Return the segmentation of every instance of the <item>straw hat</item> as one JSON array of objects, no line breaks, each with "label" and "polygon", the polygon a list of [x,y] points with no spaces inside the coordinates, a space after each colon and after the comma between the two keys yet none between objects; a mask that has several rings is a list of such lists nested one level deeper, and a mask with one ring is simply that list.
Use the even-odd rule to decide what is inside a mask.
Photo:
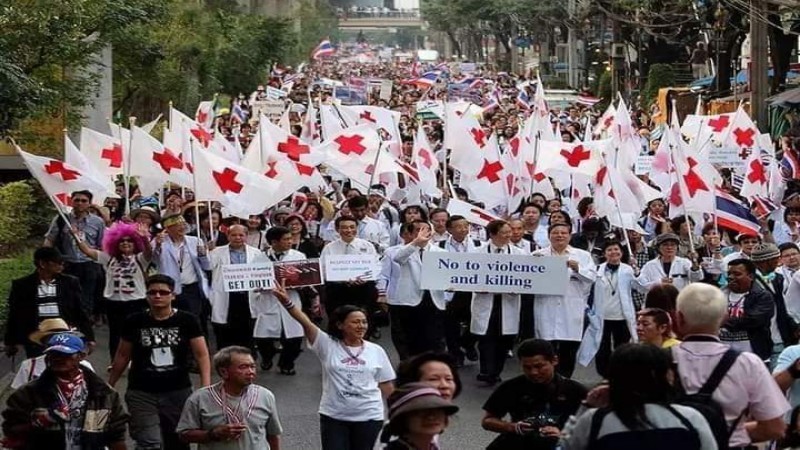
[{"label": "straw hat", "polygon": [[68,324],[61,318],[44,319],[39,325],[37,330],[29,335],[29,340],[37,344],[44,346],[49,337],[57,333],[70,332],[71,330]]}]

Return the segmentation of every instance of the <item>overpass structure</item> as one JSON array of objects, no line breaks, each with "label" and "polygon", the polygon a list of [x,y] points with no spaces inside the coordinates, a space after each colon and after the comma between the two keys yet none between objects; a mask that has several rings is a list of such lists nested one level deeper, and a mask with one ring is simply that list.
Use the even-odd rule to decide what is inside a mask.
[{"label": "overpass structure", "polygon": [[417,15],[389,16],[379,16],[348,17],[341,17],[339,20],[339,29],[351,30],[372,29],[399,28],[425,28],[426,24],[424,20]]}]

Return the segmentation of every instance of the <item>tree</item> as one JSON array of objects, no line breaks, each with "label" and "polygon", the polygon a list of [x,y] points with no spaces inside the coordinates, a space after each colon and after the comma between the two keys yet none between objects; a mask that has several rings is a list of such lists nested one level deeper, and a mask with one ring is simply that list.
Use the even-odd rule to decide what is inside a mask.
[{"label": "tree", "polygon": [[0,8],[0,80],[0,136],[5,135],[26,118],[41,114],[61,114],[72,120],[78,117],[75,113],[85,105],[90,94],[96,87],[96,79],[92,74],[81,70],[117,35],[124,32],[127,28],[150,20],[164,11],[160,0],[60,0],[56,2],[45,2],[30,0],[20,0]]}]

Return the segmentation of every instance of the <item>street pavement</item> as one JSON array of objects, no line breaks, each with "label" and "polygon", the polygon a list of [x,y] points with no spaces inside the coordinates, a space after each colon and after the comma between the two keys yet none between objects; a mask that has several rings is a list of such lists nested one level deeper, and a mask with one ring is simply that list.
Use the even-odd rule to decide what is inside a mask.
[{"label": "street pavement", "polygon": [[[309,350],[303,350],[297,362],[297,375],[293,376],[280,375],[275,368],[268,372],[259,371],[257,383],[270,389],[275,395],[284,432],[281,438],[281,448],[287,450],[306,450],[319,448],[319,421],[317,411],[321,394],[321,370],[319,362],[315,355]],[[461,409],[452,419],[441,440],[443,448],[456,449],[484,449],[496,435],[482,429],[480,423],[483,415],[482,406],[492,391],[492,388],[483,387],[474,379],[478,372],[477,363],[469,363],[459,371],[464,385],[463,393],[454,401]],[[98,372],[104,376],[109,360],[107,345],[107,327],[96,327],[98,345],[93,354],[88,358]],[[382,328],[382,338],[377,342],[385,348],[396,366],[398,359],[391,342],[388,328]],[[576,379],[590,385],[598,381],[592,367],[576,371]],[[509,358],[502,379],[508,379],[521,374],[516,358]],[[121,393],[127,388],[127,377],[123,376],[116,386]],[[213,379],[219,378],[212,374]],[[195,383],[199,383],[196,376]]]}]

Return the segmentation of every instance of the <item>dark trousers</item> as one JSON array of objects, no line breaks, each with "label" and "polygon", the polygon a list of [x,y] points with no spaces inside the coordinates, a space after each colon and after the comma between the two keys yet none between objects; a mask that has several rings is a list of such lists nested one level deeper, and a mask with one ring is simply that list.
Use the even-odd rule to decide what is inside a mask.
[{"label": "dark trousers", "polygon": [[499,377],[503,370],[508,351],[513,347],[514,335],[506,335],[502,334],[502,297],[496,294],[493,298],[492,307],[487,330],[485,335],[478,336],[478,345],[480,369],[480,374],[492,377]]},{"label": "dark trousers", "polygon": [[131,437],[136,443],[136,449],[190,450],[189,444],[182,442],[175,431],[179,421],[185,403],[191,393],[190,388],[175,391],[158,393],[151,393],[128,389],[125,398],[130,416],[129,424]]},{"label": "dark trousers", "polygon": [[433,302],[429,293],[426,290],[420,303],[416,306],[409,306],[389,305],[389,310],[391,326],[392,341],[401,360],[429,351],[441,352],[445,349],[443,327],[443,311],[439,310]]},{"label": "dark trousers", "polygon": [[605,378],[607,375],[607,369],[610,356],[614,349],[630,341],[631,337],[627,321],[625,320],[606,320],[603,324],[603,333],[601,342],[595,358],[596,368],[598,373]]},{"label": "dark trousers", "polygon": [[521,295],[520,313],[518,337],[519,341],[530,339],[535,337],[534,312],[534,295],[528,294]]},{"label": "dark trousers", "polygon": [[372,450],[383,426],[383,421],[368,421],[352,422],[339,420],[320,414],[320,429],[322,450]]},{"label": "dark trousers", "polygon": [[471,317],[471,293],[465,292],[456,292],[450,302],[448,302],[444,315],[444,329],[447,348],[448,353],[458,360],[464,358],[464,351],[461,349],[474,349],[477,339],[474,335],[470,333],[469,328]]},{"label": "dark trousers", "polygon": [[565,377],[570,378],[575,368],[577,352],[580,345],[580,341],[570,341],[554,340],[556,341],[551,341],[556,351],[558,358],[558,364],[556,368],[558,373]]},{"label": "dark trousers", "polygon": [[212,323],[216,340],[217,350],[233,345],[240,346],[252,349],[254,345],[253,334],[253,329],[255,320],[251,318],[249,306],[249,298],[247,292],[230,292],[229,299],[227,323],[223,324],[216,323]]},{"label": "dark trousers", "polygon": [[95,302],[97,294],[98,278],[102,273],[102,267],[93,261],[89,262],[76,263],[66,262],[63,272],[76,277],[79,279],[81,290],[81,306],[90,319],[95,312]]},{"label": "dark trousers", "polygon": [[367,336],[371,336],[374,326],[372,318],[377,310],[377,291],[375,282],[368,282],[364,284],[350,286],[345,283],[333,282],[325,284],[326,297],[325,298],[325,310],[328,318],[332,317],[334,311],[340,306],[347,305],[351,305],[359,307],[365,310],[367,314],[369,328]]},{"label": "dark trousers", "polygon": [[280,341],[282,347],[278,361],[278,368],[290,370],[295,368],[295,362],[301,351],[302,341],[302,337],[294,338],[288,338],[282,333],[281,339],[271,338],[262,338],[256,339],[256,344],[260,355],[264,362],[271,362],[278,351],[275,344]]},{"label": "dark trousers", "polygon": [[109,354],[113,362],[120,339],[120,334],[124,325],[126,318],[132,314],[146,310],[148,307],[146,300],[114,301],[105,299],[105,308],[108,321],[109,335]]},{"label": "dark trousers", "polygon": [[191,313],[198,317],[204,336],[208,337],[208,309],[206,306],[207,301],[202,291],[201,284],[198,282],[182,286],[182,290],[180,294],[176,296],[174,303],[174,308]]}]

